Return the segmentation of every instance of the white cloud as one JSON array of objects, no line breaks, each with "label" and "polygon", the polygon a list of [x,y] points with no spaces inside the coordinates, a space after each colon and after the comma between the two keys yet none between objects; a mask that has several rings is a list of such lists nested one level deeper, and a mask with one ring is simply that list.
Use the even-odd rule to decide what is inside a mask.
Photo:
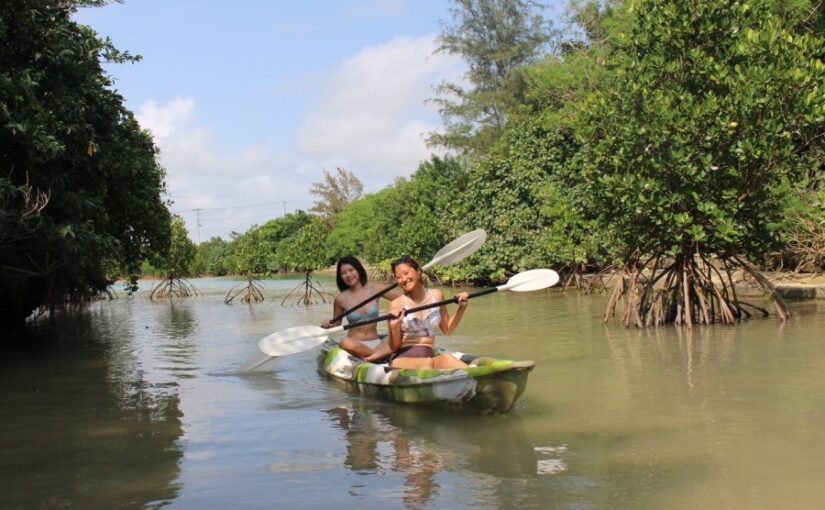
[{"label": "white cloud", "polygon": [[235,151],[224,148],[214,131],[194,124],[195,101],[191,98],[177,98],[159,106],[152,100],[140,107],[136,115],[142,126],[151,130],[160,149],[160,160],[166,171],[167,194],[174,202],[171,209],[185,218],[191,239],[202,242],[213,236],[225,237],[231,231],[245,232],[252,223],[260,223],[296,209],[309,209],[312,201],[308,192],[310,185],[305,177],[295,178],[296,170],[303,166],[296,158],[276,155],[262,145],[251,145]]},{"label": "white cloud", "polygon": [[167,172],[167,194],[174,202],[172,210],[183,215],[192,240],[203,241],[218,235],[225,238],[230,231],[245,232],[250,226],[298,209],[309,210],[314,199],[309,192],[312,183],[322,181],[322,170],[341,166],[355,173],[363,181],[367,191],[376,191],[399,176],[411,174],[430,154],[423,137],[441,125],[435,106],[423,104],[433,95],[432,85],[445,80],[458,81],[461,70],[459,60],[449,56],[432,54],[435,42],[433,37],[394,39],[386,44],[364,49],[343,63],[327,77],[322,96],[297,129],[297,147],[286,154],[275,154],[266,144],[267,133],[259,133],[265,142],[229,149],[214,129],[197,123],[195,98],[179,97],[164,104],[148,101],[137,109],[137,117],[142,126],[151,130],[161,151],[160,160]]},{"label": "white cloud", "polygon": [[408,175],[414,171],[421,160],[427,159],[432,151],[426,147],[424,140],[426,134],[438,128],[440,121],[434,106],[425,104],[426,100],[433,97],[432,85],[447,79],[453,81],[458,80],[461,69],[460,60],[452,56],[440,54],[434,55],[435,43],[434,37],[397,38],[383,45],[366,48],[345,62],[330,76],[322,98],[314,110],[307,117],[299,132],[298,145],[307,155],[345,166],[361,178],[369,190],[371,180],[383,185],[402,175]]},{"label": "white cloud", "polygon": [[149,101],[140,107],[136,115],[141,125],[145,128],[149,129],[155,135],[156,139],[160,139],[168,137],[173,134],[178,126],[190,119],[194,110],[194,100],[190,98],[176,98],[163,107],[158,106],[154,101]]}]

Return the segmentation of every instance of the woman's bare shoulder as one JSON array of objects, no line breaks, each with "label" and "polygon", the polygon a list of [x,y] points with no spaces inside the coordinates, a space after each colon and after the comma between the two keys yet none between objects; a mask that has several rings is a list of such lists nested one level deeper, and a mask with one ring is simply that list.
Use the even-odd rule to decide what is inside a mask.
[{"label": "woman's bare shoulder", "polygon": [[390,302],[390,309],[393,310],[398,310],[403,308],[405,304],[405,299],[403,295],[397,297]]}]

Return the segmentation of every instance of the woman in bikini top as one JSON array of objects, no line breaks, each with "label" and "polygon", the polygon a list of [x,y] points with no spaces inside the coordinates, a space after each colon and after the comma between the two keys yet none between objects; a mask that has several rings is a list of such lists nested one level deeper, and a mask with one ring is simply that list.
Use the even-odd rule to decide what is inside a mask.
[{"label": "woman in bikini top", "polygon": [[443,295],[438,289],[427,290],[422,286],[420,265],[411,257],[404,257],[392,263],[393,272],[398,285],[404,291],[404,295],[391,301],[389,313],[397,317],[389,321],[390,338],[387,345],[379,347],[372,355],[367,357],[367,361],[383,361],[389,354],[392,368],[460,368],[468,366],[450,354],[435,355],[434,350],[436,326],[445,334],[451,334],[459,324],[468,303],[468,293],[458,294],[459,309],[451,317],[445,305],[435,308],[407,314],[408,309],[444,300]]},{"label": "woman in bikini top", "polygon": [[[368,283],[366,271],[358,259],[350,255],[339,259],[336,269],[336,284],[341,292],[334,302],[333,311],[335,318],[354,305],[383,290],[386,286]],[[377,324],[373,323],[349,329],[347,335],[340,343],[341,347],[350,353],[362,358],[370,355],[382,342],[377,330]],[[348,324],[352,324],[380,316],[379,302],[377,298],[346,316]],[[327,320],[321,326],[325,328],[330,328],[341,324],[341,320],[334,322]],[[382,296],[389,300],[399,296],[397,292],[390,291]]]}]

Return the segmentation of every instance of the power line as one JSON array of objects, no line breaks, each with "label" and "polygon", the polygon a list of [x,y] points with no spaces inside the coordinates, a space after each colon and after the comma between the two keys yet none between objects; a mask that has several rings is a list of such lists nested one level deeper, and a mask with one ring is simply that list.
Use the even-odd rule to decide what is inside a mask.
[{"label": "power line", "polygon": [[[294,206],[310,205],[310,202],[294,201],[281,201],[275,202],[207,208],[197,208],[173,211],[173,214],[179,214],[187,218],[187,222],[195,232],[196,243],[201,244],[203,237],[211,238],[216,236],[223,237],[234,232],[241,232],[246,228],[240,224],[250,222],[246,229],[253,224],[268,221],[277,217],[276,207],[282,208],[282,215],[286,217],[288,205],[292,205],[292,209],[299,210]],[[270,211],[261,211],[257,213],[249,211],[252,215],[239,216],[238,213],[223,213],[218,211],[258,208],[269,207]]]},{"label": "power line", "polygon": [[234,209],[251,208],[255,207],[272,206],[283,205],[283,209],[285,214],[287,202],[288,203],[303,205],[313,205],[309,202],[281,201],[278,202],[262,203],[256,204],[242,205],[221,207],[205,208],[197,208],[184,210],[172,211],[173,214],[177,214],[185,212],[210,211]]}]

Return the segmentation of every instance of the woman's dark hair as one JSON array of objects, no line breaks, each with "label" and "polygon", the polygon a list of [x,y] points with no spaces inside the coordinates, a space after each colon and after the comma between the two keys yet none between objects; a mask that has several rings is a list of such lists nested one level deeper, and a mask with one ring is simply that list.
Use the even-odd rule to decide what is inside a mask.
[{"label": "woman's dark hair", "polygon": [[336,282],[338,289],[342,292],[348,289],[348,287],[341,277],[341,268],[343,264],[347,264],[355,268],[359,275],[359,280],[362,285],[366,285],[367,281],[367,274],[365,269],[359,260],[353,256],[346,256],[338,259],[336,270]]},{"label": "woman's dark hair", "polygon": [[414,268],[419,270],[421,269],[419,264],[416,260],[409,256],[403,256],[391,262],[391,270],[394,272],[397,265],[404,264],[408,265]]}]

